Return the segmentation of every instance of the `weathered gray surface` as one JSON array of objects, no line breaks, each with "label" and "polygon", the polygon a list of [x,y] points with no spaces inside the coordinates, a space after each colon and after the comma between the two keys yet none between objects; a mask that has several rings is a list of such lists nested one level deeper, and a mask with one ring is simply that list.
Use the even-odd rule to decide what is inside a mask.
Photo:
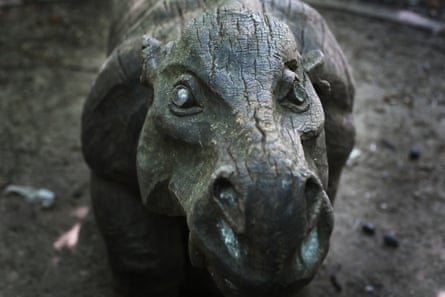
[{"label": "weathered gray surface", "polygon": [[[189,233],[188,247],[193,264],[205,267],[225,296],[270,295],[291,296],[313,277],[327,252],[332,225],[331,202],[334,198],[341,169],[352,147],[354,134],[351,119],[353,87],[342,52],[321,17],[309,7],[295,0],[287,3],[262,2],[230,3],[161,1],[154,3],[136,2],[118,12],[129,12],[117,16],[111,31],[110,50],[114,48],[97,79],[85,107],[83,118],[83,149],[85,157],[93,172],[92,192],[95,214],[107,245],[111,265],[122,293],[131,295],[141,292],[176,295],[187,282],[188,259],[183,257],[187,242],[186,224],[180,217],[185,216]],[[189,285],[186,291],[200,289]],[[140,76],[145,86],[139,85]],[[147,37],[141,41],[143,31]],[[141,198],[148,212],[142,207]]]},{"label": "weathered gray surface", "polygon": [[[288,1],[276,3],[272,1],[250,1],[248,6],[261,11],[265,9],[269,14],[276,15],[290,27],[297,41],[298,50],[303,53],[320,48],[326,57],[322,68],[317,74],[317,79],[313,83],[319,93],[325,110],[332,109],[336,112],[326,112],[327,143],[330,150],[332,167],[337,168],[342,167],[334,164],[336,158],[340,164],[344,161],[345,156],[334,158],[336,154],[340,155],[352,145],[346,141],[352,130],[349,117],[352,109],[353,90],[351,89],[351,79],[348,73],[344,71],[346,64],[335,40],[320,17],[311,9],[297,1]],[[108,92],[111,88],[126,87],[127,76],[136,79],[138,71],[142,70],[137,68],[140,53],[130,52],[130,48],[138,47],[141,35],[146,34],[164,42],[175,39],[179,36],[181,29],[190,17],[198,15],[216,4],[211,1],[139,1],[129,2],[116,1],[115,18],[117,20],[110,31],[110,52],[120,42],[127,40],[133,40],[134,44],[125,46],[119,50],[120,60],[111,62],[116,64],[116,71],[109,71],[105,76],[103,85],[95,88],[94,92]],[[327,81],[335,88],[335,92],[326,92],[330,89],[326,84]],[[330,173],[334,176],[330,180],[336,180],[336,174],[335,170]],[[102,94],[95,94],[96,100],[100,100]],[[335,185],[333,185],[331,192],[335,193]],[[127,63],[122,63],[123,59],[128,59]],[[120,84],[112,83],[120,80]],[[132,85],[137,85],[133,80]],[[124,69],[120,69],[121,65]]]}]

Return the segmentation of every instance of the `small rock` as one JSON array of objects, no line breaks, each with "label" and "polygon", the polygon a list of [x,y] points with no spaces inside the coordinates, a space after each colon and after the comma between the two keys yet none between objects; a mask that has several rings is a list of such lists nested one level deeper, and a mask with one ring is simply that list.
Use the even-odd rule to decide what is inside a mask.
[{"label": "small rock", "polygon": [[383,210],[387,210],[388,208],[388,204],[384,202],[383,202],[379,204],[379,209]]},{"label": "small rock", "polygon": [[375,106],[374,111],[381,114],[386,112],[385,108],[380,106],[376,107]]},{"label": "small rock", "polygon": [[396,147],[393,143],[386,139],[381,139],[380,143],[381,143],[382,146],[390,150],[395,151],[396,151]]},{"label": "small rock", "polygon": [[373,236],[375,233],[375,228],[374,224],[370,223],[366,223],[362,225],[362,232],[367,235]]},{"label": "small rock", "polygon": [[44,188],[38,189],[28,186],[14,185],[9,185],[5,190],[6,194],[14,193],[24,197],[26,201],[34,203],[38,203],[44,208],[49,208],[53,206],[55,202],[56,197],[55,193],[49,190]]},{"label": "small rock", "polygon": [[359,159],[359,158],[362,154],[362,151],[360,149],[354,148],[350,154],[348,160],[347,159],[347,164],[348,166],[352,166],[355,162],[355,161]]},{"label": "small rock", "polygon": [[375,287],[371,285],[367,285],[365,288],[365,290],[367,293],[371,293],[375,292]]},{"label": "small rock", "polygon": [[384,244],[386,246],[392,248],[398,248],[399,246],[399,241],[397,237],[393,234],[388,233],[383,236]]},{"label": "small rock", "polygon": [[419,149],[415,147],[412,147],[409,152],[409,159],[413,161],[418,160],[420,157],[421,153]]},{"label": "small rock", "polygon": [[81,190],[77,190],[73,192],[72,197],[75,199],[80,199],[83,195],[83,194]]}]

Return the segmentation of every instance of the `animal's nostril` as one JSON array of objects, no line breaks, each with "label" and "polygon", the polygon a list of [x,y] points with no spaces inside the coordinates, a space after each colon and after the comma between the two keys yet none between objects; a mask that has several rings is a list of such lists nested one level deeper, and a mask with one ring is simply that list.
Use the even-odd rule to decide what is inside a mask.
[{"label": "animal's nostril", "polygon": [[236,190],[234,186],[227,178],[219,177],[214,181],[213,186],[213,198],[216,203],[219,207],[223,215],[229,224],[237,234],[244,232],[245,225],[244,206],[240,194]]},{"label": "animal's nostril", "polygon": [[314,176],[311,176],[305,181],[304,188],[305,209],[306,215],[306,220],[307,228],[313,228],[315,222],[319,216],[320,206],[323,189],[320,183]]},{"label": "animal's nostril", "polygon": [[311,177],[307,179],[305,184],[304,193],[308,206],[312,204],[316,201],[317,197],[320,193],[322,190],[321,186],[317,180],[313,177]]},{"label": "animal's nostril", "polygon": [[224,206],[234,206],[236,203],[236,192],[234,187],[230,181],[225,178],[220,178],[216,179],[213,185],[213,194],[216,199]]}]

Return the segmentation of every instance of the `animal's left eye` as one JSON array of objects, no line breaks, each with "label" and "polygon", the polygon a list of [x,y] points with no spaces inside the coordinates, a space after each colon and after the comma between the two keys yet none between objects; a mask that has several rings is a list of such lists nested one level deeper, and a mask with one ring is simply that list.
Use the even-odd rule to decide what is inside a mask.
[{"label": "animal's left eye", "polygon": [[191,90],[188,86],[183,84],[178,84],[180,85],[175,86],[171,94],[171,101],[170,108],[173,113],[180,116],[191,115],[198,113],[202,111],[202,109],[197,102]]},{"label": "animal's left eye", "polygon": [[281,105],[295,112],[301,113],[309,109],[310,102],[309,97],[304,87],[304,83],[297,80],[295,80],[292,87],[287,94],[281,101]]},{"label": "animal's left eye", "polygon": [[187,86],[183,85],[179,85],[174,88],[172,96],[173,96],[172,101],[173,104],[178,107],[182,108],[186,108],[191,107],[197,105],[193,95],[191,91]]}]

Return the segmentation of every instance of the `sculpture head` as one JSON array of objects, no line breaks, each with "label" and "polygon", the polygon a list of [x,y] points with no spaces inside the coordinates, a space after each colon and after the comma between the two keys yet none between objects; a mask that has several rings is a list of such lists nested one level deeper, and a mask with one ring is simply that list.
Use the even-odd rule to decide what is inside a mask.
[{"label": "sculpture head", "polygon": [[332,208],[326,193],[328,171],[324,135],[324,115],[321,103],[307,74],[323,61],[321,52],[311,52],[305,56],[300,55],[294,36],[288,27],[277,19],[248,11],[221,8],[193,19],[177,40],[164,45],[146,36],[144,42],[144,69],[142,79],[149,82],[154,91],[154,97],[141,133],[137,157],[138,175],[142,196],[149,210],[170,215],[185,215],[190,232],[189,248],[192,263],[206,267],[225,296],[277,296],[284,292],[297,291],[312,278],[327,252],[333,223]]}]

